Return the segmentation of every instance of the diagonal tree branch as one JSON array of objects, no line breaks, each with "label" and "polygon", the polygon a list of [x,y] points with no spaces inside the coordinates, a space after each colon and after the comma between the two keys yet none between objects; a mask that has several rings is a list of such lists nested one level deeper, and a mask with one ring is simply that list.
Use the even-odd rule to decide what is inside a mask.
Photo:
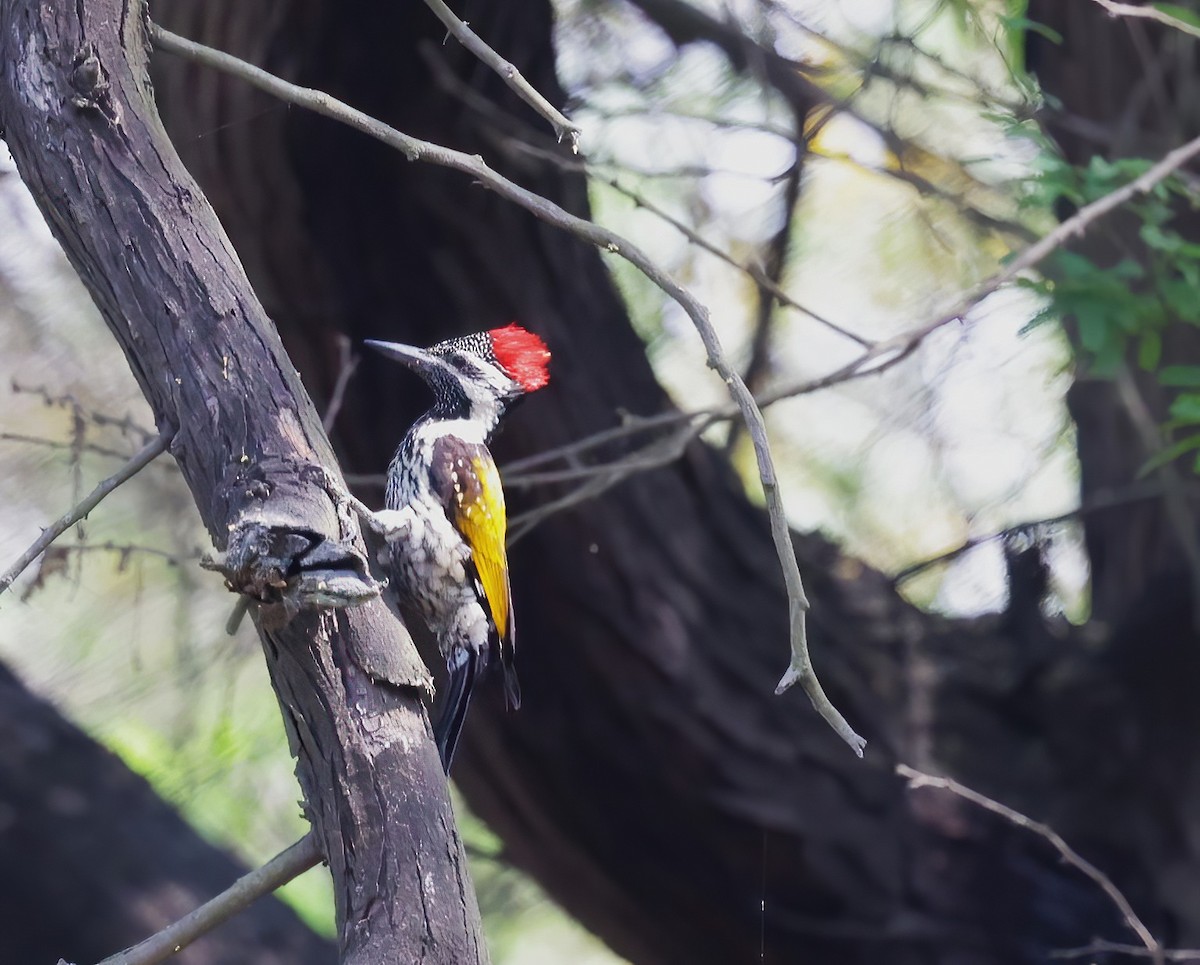
[{"label": "diagonal tree branch", "polygon": [[905,778],[913,789],[928,787],[946,790],[1003,818],[1015,826],[1028,830],[1047,841],[1061,856],[1062,860],[1082,873],[1101,889],[1121,915],[1125,923],[1141,940],[1145,950],[1157,965],[1164,961],[1164,949],[1134,911],[1128,900],[1108,876],[1072,848],[1054,829],[980,793],[950,778],[930,775],[903,764],[897,764],[896,773]]},{"label": "diagonal tree branch", "polygon": [[98,965],[155,965],[167,960],[182,949],[244,909],[259,898],[271,893],[316,865],[323,859],[314,834],[309,833],[262,866],[246,874],[227,889],[187,915],[136,945],[101,961]]},{"label": "diagonal tree branch", "polygon": [[569,138],[573,153],[578,153],[578,141],[582,131],[528,82],[513,64],[503,58],[481,39],[465,22],[458,18],[442,0],[425,0],[426,3],[458,41],[482,62],[498,74],[512,90],[552,125],[560,142],[564,137]]}]

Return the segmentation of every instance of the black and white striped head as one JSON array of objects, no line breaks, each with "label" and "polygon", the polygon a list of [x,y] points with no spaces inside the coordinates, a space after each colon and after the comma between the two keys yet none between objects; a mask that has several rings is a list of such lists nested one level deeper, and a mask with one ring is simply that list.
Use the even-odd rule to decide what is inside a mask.
[{"label": "black and white striped head", "polygon": [[493,427],[511,401],[546,385],[549,379],[548,366],[550,354],[541,338],[513,322],[507,326],[447,340],[425,349],[396,343],[368,340],[367,344],[389,357],[401,362],[421,375],[435,395],[435,412],[441,416],[479,420]]}]

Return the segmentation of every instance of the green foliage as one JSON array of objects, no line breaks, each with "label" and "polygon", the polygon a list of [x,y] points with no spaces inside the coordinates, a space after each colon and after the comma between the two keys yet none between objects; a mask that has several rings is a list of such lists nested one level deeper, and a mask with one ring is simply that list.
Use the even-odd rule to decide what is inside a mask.
[{"label": "green foliage", "polygon": [[[1200,245],[1183,237],[1172,225],[1184,205],[1195,205],[1193,193],[1177,178],[1167,178],[1127,204],[1127,211],[1135,217],[1141,246],[1136,248],[1119,238],[1115,249],[1130,252],[1114,262],[1103,266],[1076,252],[1060,248],[1045,261],[1043,278],[1024,282],[1045,297],[1046,307],[1029,325],[1058,317],[1074,323],[1079,357],[1094,375],[1112,377],[1127,360],[1147,372],[1156,372],[1159,383],[1169,389],[1183,389],[1172,400],[1169,420],[1162,428],[1171,442],[1143,467],[1144,474],[1200,448],[1200,366],[1172,365],[1161,367],[1164,335],[1173,324],[1200,326]],[[1110,161],[1096,156],[1083,168],[1072,167],[1051,151],[1045,151],[1038,181],[1026,202],[1052,208],[1065,202],[1081,208],[1132,182],[1151,168],[1152,160],[1135,158]],[[1194,466],[1200,474],[1200,456]]]}]

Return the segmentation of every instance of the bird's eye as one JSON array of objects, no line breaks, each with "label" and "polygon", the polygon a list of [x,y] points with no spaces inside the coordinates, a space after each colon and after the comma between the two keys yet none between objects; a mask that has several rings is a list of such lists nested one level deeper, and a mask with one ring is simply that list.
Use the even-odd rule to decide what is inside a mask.
[{"label": "bird's eye", "polygon": [[470,363],[464,356],[458,353],[455,353],[448,356],[447,360],[450,365],[458,371],[465,373],[470,371]]}]

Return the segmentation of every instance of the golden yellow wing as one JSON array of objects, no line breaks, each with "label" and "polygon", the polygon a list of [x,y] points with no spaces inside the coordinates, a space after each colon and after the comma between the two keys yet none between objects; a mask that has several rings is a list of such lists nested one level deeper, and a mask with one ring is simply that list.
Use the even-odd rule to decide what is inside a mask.
[{"label": "golden yellow wing", "polygon": [[453,521],[471,547],[476,569],[501,641],[508,641],[510,632],[511,605],[506,550],[506,512],[501,481],[493,460],[485,450],[482,455],[477,454],[470,461],[471,473],[478,486],[462,486],[456,494],[456,513]]},{"label": "golden yellow wing", "polygon": [[499,637],[502,652],[511,645],[513,629],[506,549],[506,513],[501,481],[493,459],[485,446],[448,436],[435,442],[433,466],[433,483],[443,502],[448,517],[470,546],[474,567]]}]

